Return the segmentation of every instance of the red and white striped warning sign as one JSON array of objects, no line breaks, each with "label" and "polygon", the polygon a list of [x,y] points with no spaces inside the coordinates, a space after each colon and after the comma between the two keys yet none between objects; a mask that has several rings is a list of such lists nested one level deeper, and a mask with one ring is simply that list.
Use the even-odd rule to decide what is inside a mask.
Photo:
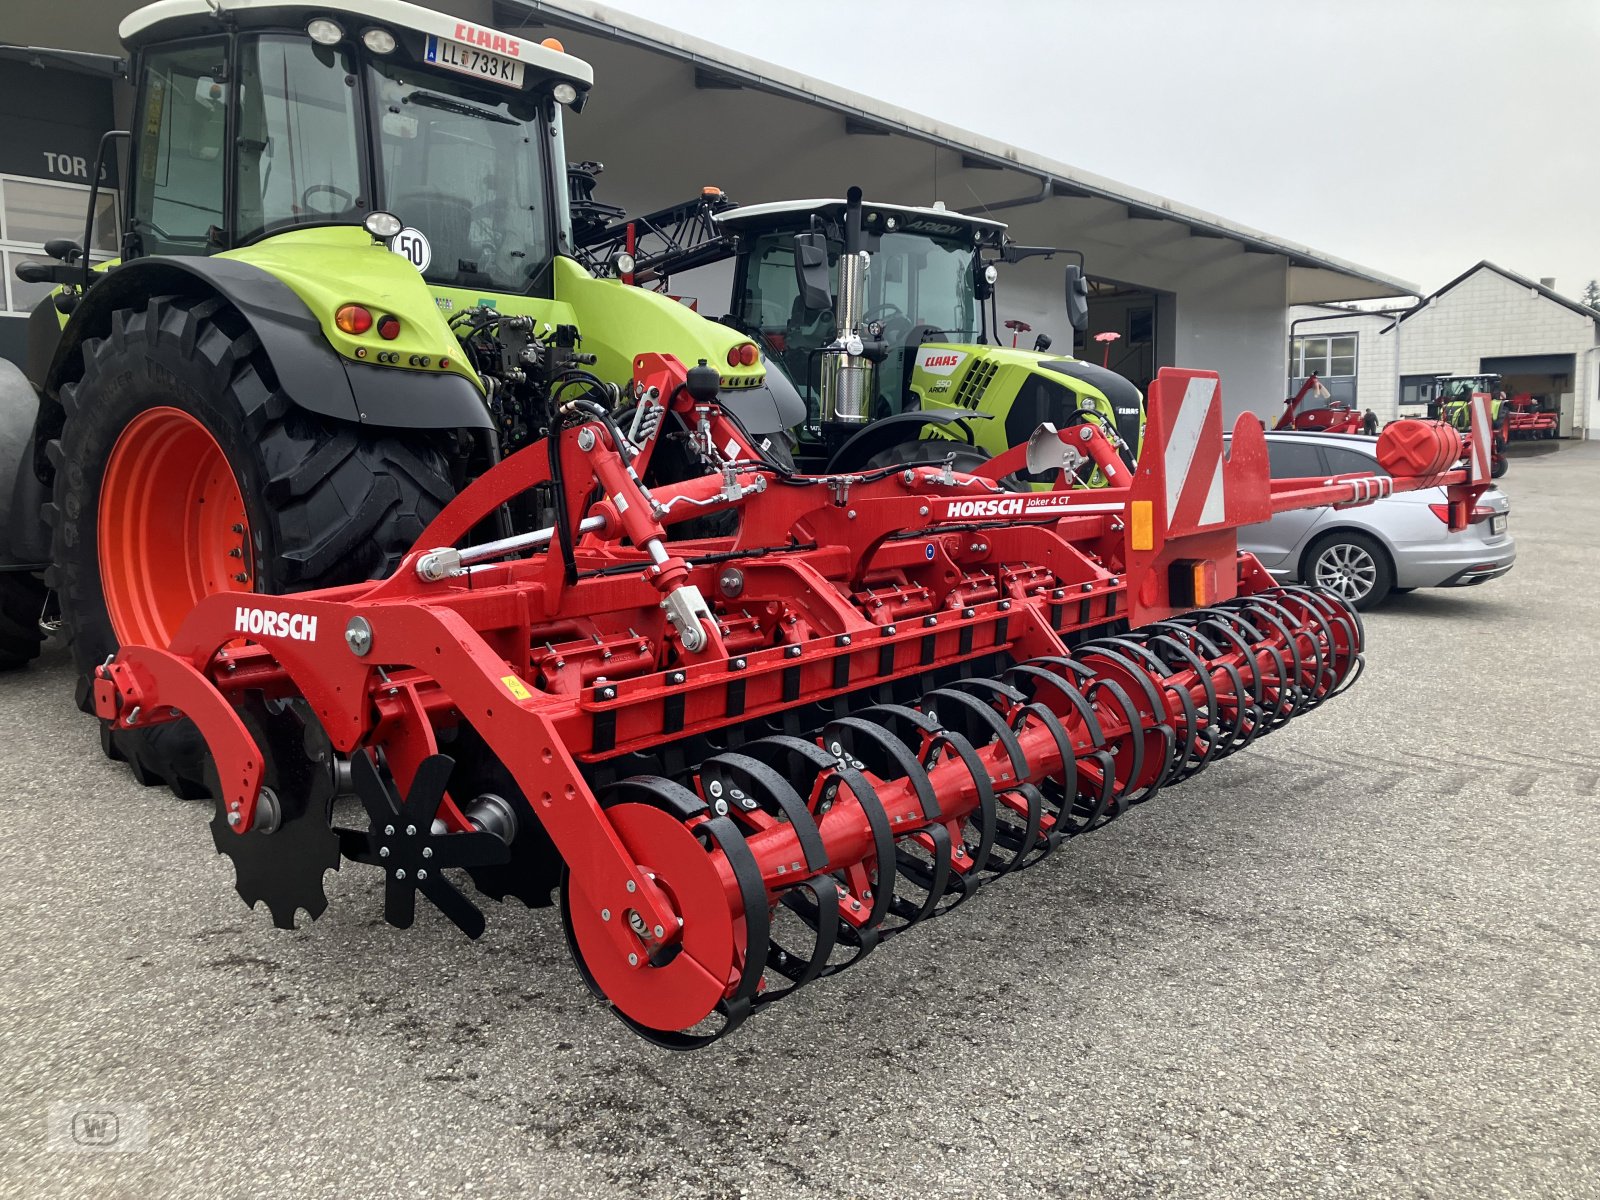
[{"label": "red and white striped warning sign", "polygon": [[1223,462],[1223,422],[1217,377],[1196,376],[1189,378],[1166,439],[1164,458],[1167,523],[1169,530],[1199,528],[1224,522],[1226,514]]},{"label": "red and white striped warning sign", "polygon": [[1493,434],[1490,413],[1490,397],[1483,393],[1475,393],[1470,400],[1470,478],[1472,483],[1489,483],[1491,479],[1491,463]]}]

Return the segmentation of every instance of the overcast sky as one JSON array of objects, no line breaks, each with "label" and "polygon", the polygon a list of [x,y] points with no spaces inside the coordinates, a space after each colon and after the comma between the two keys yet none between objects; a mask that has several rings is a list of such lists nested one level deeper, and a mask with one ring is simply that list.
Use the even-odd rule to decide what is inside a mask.
[{"label": "overcast sky", "polygon": [[810,0],[605,0],[610,6],[1200,208],[1417,283],[1427,293],[1485,257],[1529,277],[1556,276],[1558,289],[1575,297],[1600,270],[1600,0]]}]

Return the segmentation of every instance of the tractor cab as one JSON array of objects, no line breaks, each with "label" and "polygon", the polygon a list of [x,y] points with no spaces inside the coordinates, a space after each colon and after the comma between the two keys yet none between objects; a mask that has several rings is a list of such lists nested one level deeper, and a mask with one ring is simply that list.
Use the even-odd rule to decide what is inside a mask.
[{"label": "tractor cab", "polygon": [[[859,318],[879,357],[870,411],[872,417],[889,416],[915,406],[911,391],[917,350],[925,343],[975,343],[983,334],[986,273],[994,268],[982,258],[985,248],[997,253],[1004,240],[1004,224],[944,210],[874,203],[864,206],[861,217],[862,250],[870,256]],[[802,390],[813,422],[820,416],[822,352],[839,334],[836,306],[840,259],[845,253],[845,200],[802,200],[733,208],[715,217],[724,232],[739,237],[742,251],[736,268],[734,318]],[[796,237],[816,232],[828,272],[826,292],[804,288],[796,264]]]},{"label": "tractor cab", "polygon": [[289,231],[362,225],[377,212],[392,213],[402,224],[384,239],[439,289],[549,295],[552,258],[570,241],[559,150],[561,106],[581,107],[593,79],[589,66],[550,43],[531,42],[397,0],[376,0],[364,5],[254,3],[249,0],[172,0],[130,14],[119,31],[133,54],[138,113],[132,136],[133,187],[124,256],[211,254],[236,250]]},{"label": "tractor cab", "polygon": [[[1132,462],[1142,429],[1142,396],[1129,381],[1099,366],[1049,352],[1051,338],[1041,333],[1030,349],[1002,345],[995,293],[999,263],[1058,253],[1054,248],[1020,246],[1008,240],[1003,223],[943,209],[865,202],[854,188],[846,199],[803,200],[727,208],[711,217],[737,254],[730,321],[760,344],[807,400],[808,421],[800,431],[797,457],[843,469],[912,457],[942,457],[962,442],[966,459],[979,460],[1025,440],[1042,423],[1096,422]],[[1079,331],[1087,321],[1087,287],[1080,265],[1067,267],[1065,324]]]}]

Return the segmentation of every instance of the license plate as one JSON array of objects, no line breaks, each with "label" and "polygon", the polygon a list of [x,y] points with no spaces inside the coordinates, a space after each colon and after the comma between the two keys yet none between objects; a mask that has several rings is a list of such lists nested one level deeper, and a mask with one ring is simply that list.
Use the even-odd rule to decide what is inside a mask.
[{"label": "license plate", "polygon": [[524,63],[451,40],[430,35],[427,39],[424,58],[428,63],[514,88],[522,87],[524,73]]},{"label": "license plate", "polygon": [[1490,517],[1490,532],[1491,536],[1498,536],[1504,534],[1507,528],[1508,518],[1507,514],[1497,514]]}]

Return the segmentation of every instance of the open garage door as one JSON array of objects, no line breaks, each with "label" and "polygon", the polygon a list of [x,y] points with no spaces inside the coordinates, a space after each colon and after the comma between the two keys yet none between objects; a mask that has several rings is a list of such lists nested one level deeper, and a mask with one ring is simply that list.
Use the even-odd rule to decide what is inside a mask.
[{"label": "open garage door", "polygon": [[1576,408],[1575,384],[1576,356],[1571,354],[1484,357],[1480,358],[1480,371],[1501,374],[1507,397],[1528,394],[1535,399],[1543,410],[1558,413],[1558,432],[1561,437],[1572,437]]},{"label": "open garage door", "polygon": [[1089,326],[1075,337],[1075,356],[1097,364],[1103,364],[1134,383],[1146,394],[1160,366],[1175,365],[1176,294],[1102,278],[1090,277]]}]

